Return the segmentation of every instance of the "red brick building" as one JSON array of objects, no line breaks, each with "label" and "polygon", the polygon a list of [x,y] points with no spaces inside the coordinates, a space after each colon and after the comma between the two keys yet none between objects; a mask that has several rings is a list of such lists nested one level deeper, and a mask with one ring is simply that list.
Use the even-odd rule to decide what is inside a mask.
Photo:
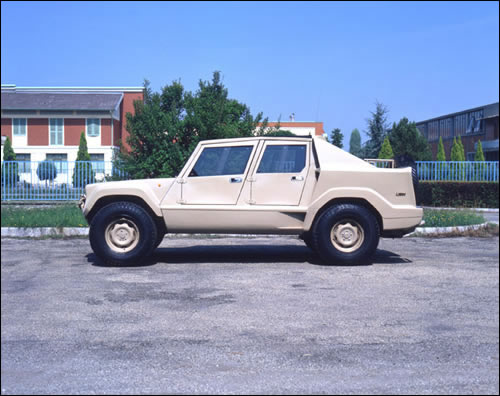
[{"label": "red brick building", "polygon": [[474,160],[478,140],[480,140],[486,161],[499,161],[499,102],[491,104],[487,105],[433,118],[428,120],[422,121],[416,123],[417,127],[430,143],[434,159],[436,158],[439,139],[441,137],[443,141],[447,160],[449,160],[451,155],[451,149],[453,142],[453,138],[460,136],[464,149],[467,161]]},{"label": "red brick building", "polygon": [[76,160],[81,132],[85,133],[92,161],[106,163],[111,161],[120,140],[127,149],[126,112],[134,113],[133,101],[143,99],[143,87],[17,87],[13,85],[1,85],[1,135],[9,137],[18,160],[31,161],[42,161],[46,159],[64,162]]}]

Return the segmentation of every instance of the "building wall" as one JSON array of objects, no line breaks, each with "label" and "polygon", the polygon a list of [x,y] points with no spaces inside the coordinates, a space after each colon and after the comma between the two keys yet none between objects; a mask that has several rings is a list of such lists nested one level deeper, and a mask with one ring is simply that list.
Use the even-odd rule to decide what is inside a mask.
[{"label": "building wall", "polygon": [[3,136],[7,136],[12,142],[12,119],[10,118],[2,118],[1,121],[1,135]]},{"label": "building wall", "polygon": [[[73,119],[69,118],[65,118],[63,123],[64,127],[64,146],[70,146],[79,145],[81,133],[86,131],[86,120],[81,118],[77,118]],[[28,135],[30,132],[28,130]],[[48,118],[47,121],[48,124]]]},{"label": "building wall", "polygon": [[48,119],[36,118],[28,118],[27,123],[27,146],[49,146],[49,134]]},{"label": "building wall", "polygon": [[[466,159],[469,159],[476,150],[476,144],[480,139],[483,144],[485,141],[498,140],[498,117],[496,118],[488,119],[484,120],[483,132],[479,134],[469,135],[464,135],[460,136],[464,149]],[[443,144],[445,151],[447,160],[450,160],[451,156],[451,150],[453,143],[453,136],[448,138],[443,138]],[[429,142],[433,156],[433,160],[436,159],[439,141]],[[456,140],[459,136],[454,136]]]},{"label": "building wall", "polygon": [[130,147],[127,142],[127,138],[129,134],[126,128],[127,123],[126,114],[129,112],[134,114],[134,107],[133,103],[137,100],[144,100],[143,92],[125,92],[120,108],[120,121],[119,138],[123,144],[124,148],[128,151],[130,151]]},{"label": "building wall", "polygon": [[63,145],[49,145],[49,118],[27,118],[27,132],[25,137],[12,136],[12,118],[2,118],[2,127],[1,134],[9,137],[12,141],[12,145],[13,149],[16,154],[30,154],[30,161],[41,161],[45,160],[47,154],[67,154],[67,161],[75,161],[76,159],[82,130],[86,135],[88,150],[90,154],[104,154],[104,162],[112,161],[114,150],[117,148],[111,144],[111,119],[101,118],[101,123],[100,136],[94,137],[87,136],[86,123],[86,118],[64,118],[63,125]]},{"label": "building wall", "polygon": [[112,133],[113,145],[118,146],[119,144],[120,137],[121,133],[121,125],[120,121],[113,119],[113,126]]},{"label": "building wall", "polygon": [[453,140],[460,136],[466,157],[469,160],[473,159],[476,148],[475,146],[480,139],[482,143],[487,142],[493,143],[496,139],[496,146],[498,149],[498,102],[485,106],[467,110],[435,118],[425,121],[417,123],[417,127],[420,131],[427,139],[431,147],[434,159],[436,158],[439,139],[441,136],[445,150],[447,159],[450,159]]},{"label": "building wall", "polygon": [[104,146],[110,146],[112,145],[111,140],[111,119],[101,119],[101,145]]}]

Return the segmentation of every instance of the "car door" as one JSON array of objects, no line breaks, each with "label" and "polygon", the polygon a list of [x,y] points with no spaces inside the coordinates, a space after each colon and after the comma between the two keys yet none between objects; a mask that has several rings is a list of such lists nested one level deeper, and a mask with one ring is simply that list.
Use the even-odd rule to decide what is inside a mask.
[{"label": "car door", "polygon": [[295,142],[283,141],[266,141],[259,157],[257,166],[255,167],[251,176],[251,203],[255,205],[299,205],[300,199],[303,191],[308,170],[309,158],[309,143],[304,141]]},{"label": "car door", "polygon": [[248,167],[254,154],[256,146],[258,142],[247,142],[236,143],[220,145],[207,145],[203,147],[190,168],[186,172],[186,176],[182,179],[181,196],[181,203],[185,205],[236,205],[243,186],[245,182]]}]

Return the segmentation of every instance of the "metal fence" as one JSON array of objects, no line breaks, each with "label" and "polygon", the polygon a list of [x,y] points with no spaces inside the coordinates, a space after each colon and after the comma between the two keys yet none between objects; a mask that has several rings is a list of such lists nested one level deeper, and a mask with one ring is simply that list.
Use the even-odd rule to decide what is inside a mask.
[{"label": "metal fence", "polygon": [[116,167],[112,162],[96,161],[3,161],[1,172],[1,201],[13,200],[28,201],[53,201],[78,200],[87,184],[98,182],[104,182],[112,180],[128,180],[126,173]]},{"label": "metal fence", "polygon": [[[90,183],[129,179],[125,172],[117,168],[113,162],[94,161],[3,161],[1,172],[1,201],[13,200],[26,201],[56,201],[77,200],[84,191],[85,185]],[[416,163],[419,179],[423,181],[480,181],[499,182],[498,161],[474,162],[470,161],[462,162],[448,161],[444,162],[434,161],[418,161]]]},{"label": "metal fence", "polygon": [[426,181],[478,181],[499,182],[499,161],[493,161],[417,161],[416,163],[419,180]]}]

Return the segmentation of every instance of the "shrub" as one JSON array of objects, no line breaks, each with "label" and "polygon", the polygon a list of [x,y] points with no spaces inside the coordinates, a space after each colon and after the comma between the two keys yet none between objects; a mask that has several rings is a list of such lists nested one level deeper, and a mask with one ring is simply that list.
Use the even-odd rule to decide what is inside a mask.
[{"label": "shrub", "polygon": [[11,142],[8,136],[5,141],[4,148],[4,161],[1,168],[1,177],[2,185],[6,183],[10,184],[19,182],[19,166],[17,162],[10,162],[12,161],[16,161],[16,156],[14,151],[13,151]]},{"label": "shrub", "polygon": [[378,156],[379,159],[392,159],[394,156],[393,151],[388,137],[387,135],[384,139],[381,149]]},{"label": "shrub", "polygon": [[87,143],[84,132],[82,131],[80,139],[79,148],[73,173],[73,186],[77,188],[78,187],[83,187],[88,184],[95,183],[95,173],[92,168],[92,164],[90,161],[90,156],[88,152]]},{"label": "shrub", "polygon": [[417,190],[417,205],[436,207],[480,207],[499,208],[499,186],[498,182],[466,182],[444,181],[424,181],[419,183]]},{"label": "shrub", "polygon": [[37,175],[40,181],[51,181],[51,182],[56,179],[57,175],[57,169],[55,165],[52,161],[48,161],[46,160],[41,162],[40,162],[37,168]]},{"label": "shrub", "polygon": [[95,173],[92,167],[92,163],[87,161],[76,161],[73,173],[73,185],[75,188],[80,187],[84,187],[88,184],[95,183]]}]

